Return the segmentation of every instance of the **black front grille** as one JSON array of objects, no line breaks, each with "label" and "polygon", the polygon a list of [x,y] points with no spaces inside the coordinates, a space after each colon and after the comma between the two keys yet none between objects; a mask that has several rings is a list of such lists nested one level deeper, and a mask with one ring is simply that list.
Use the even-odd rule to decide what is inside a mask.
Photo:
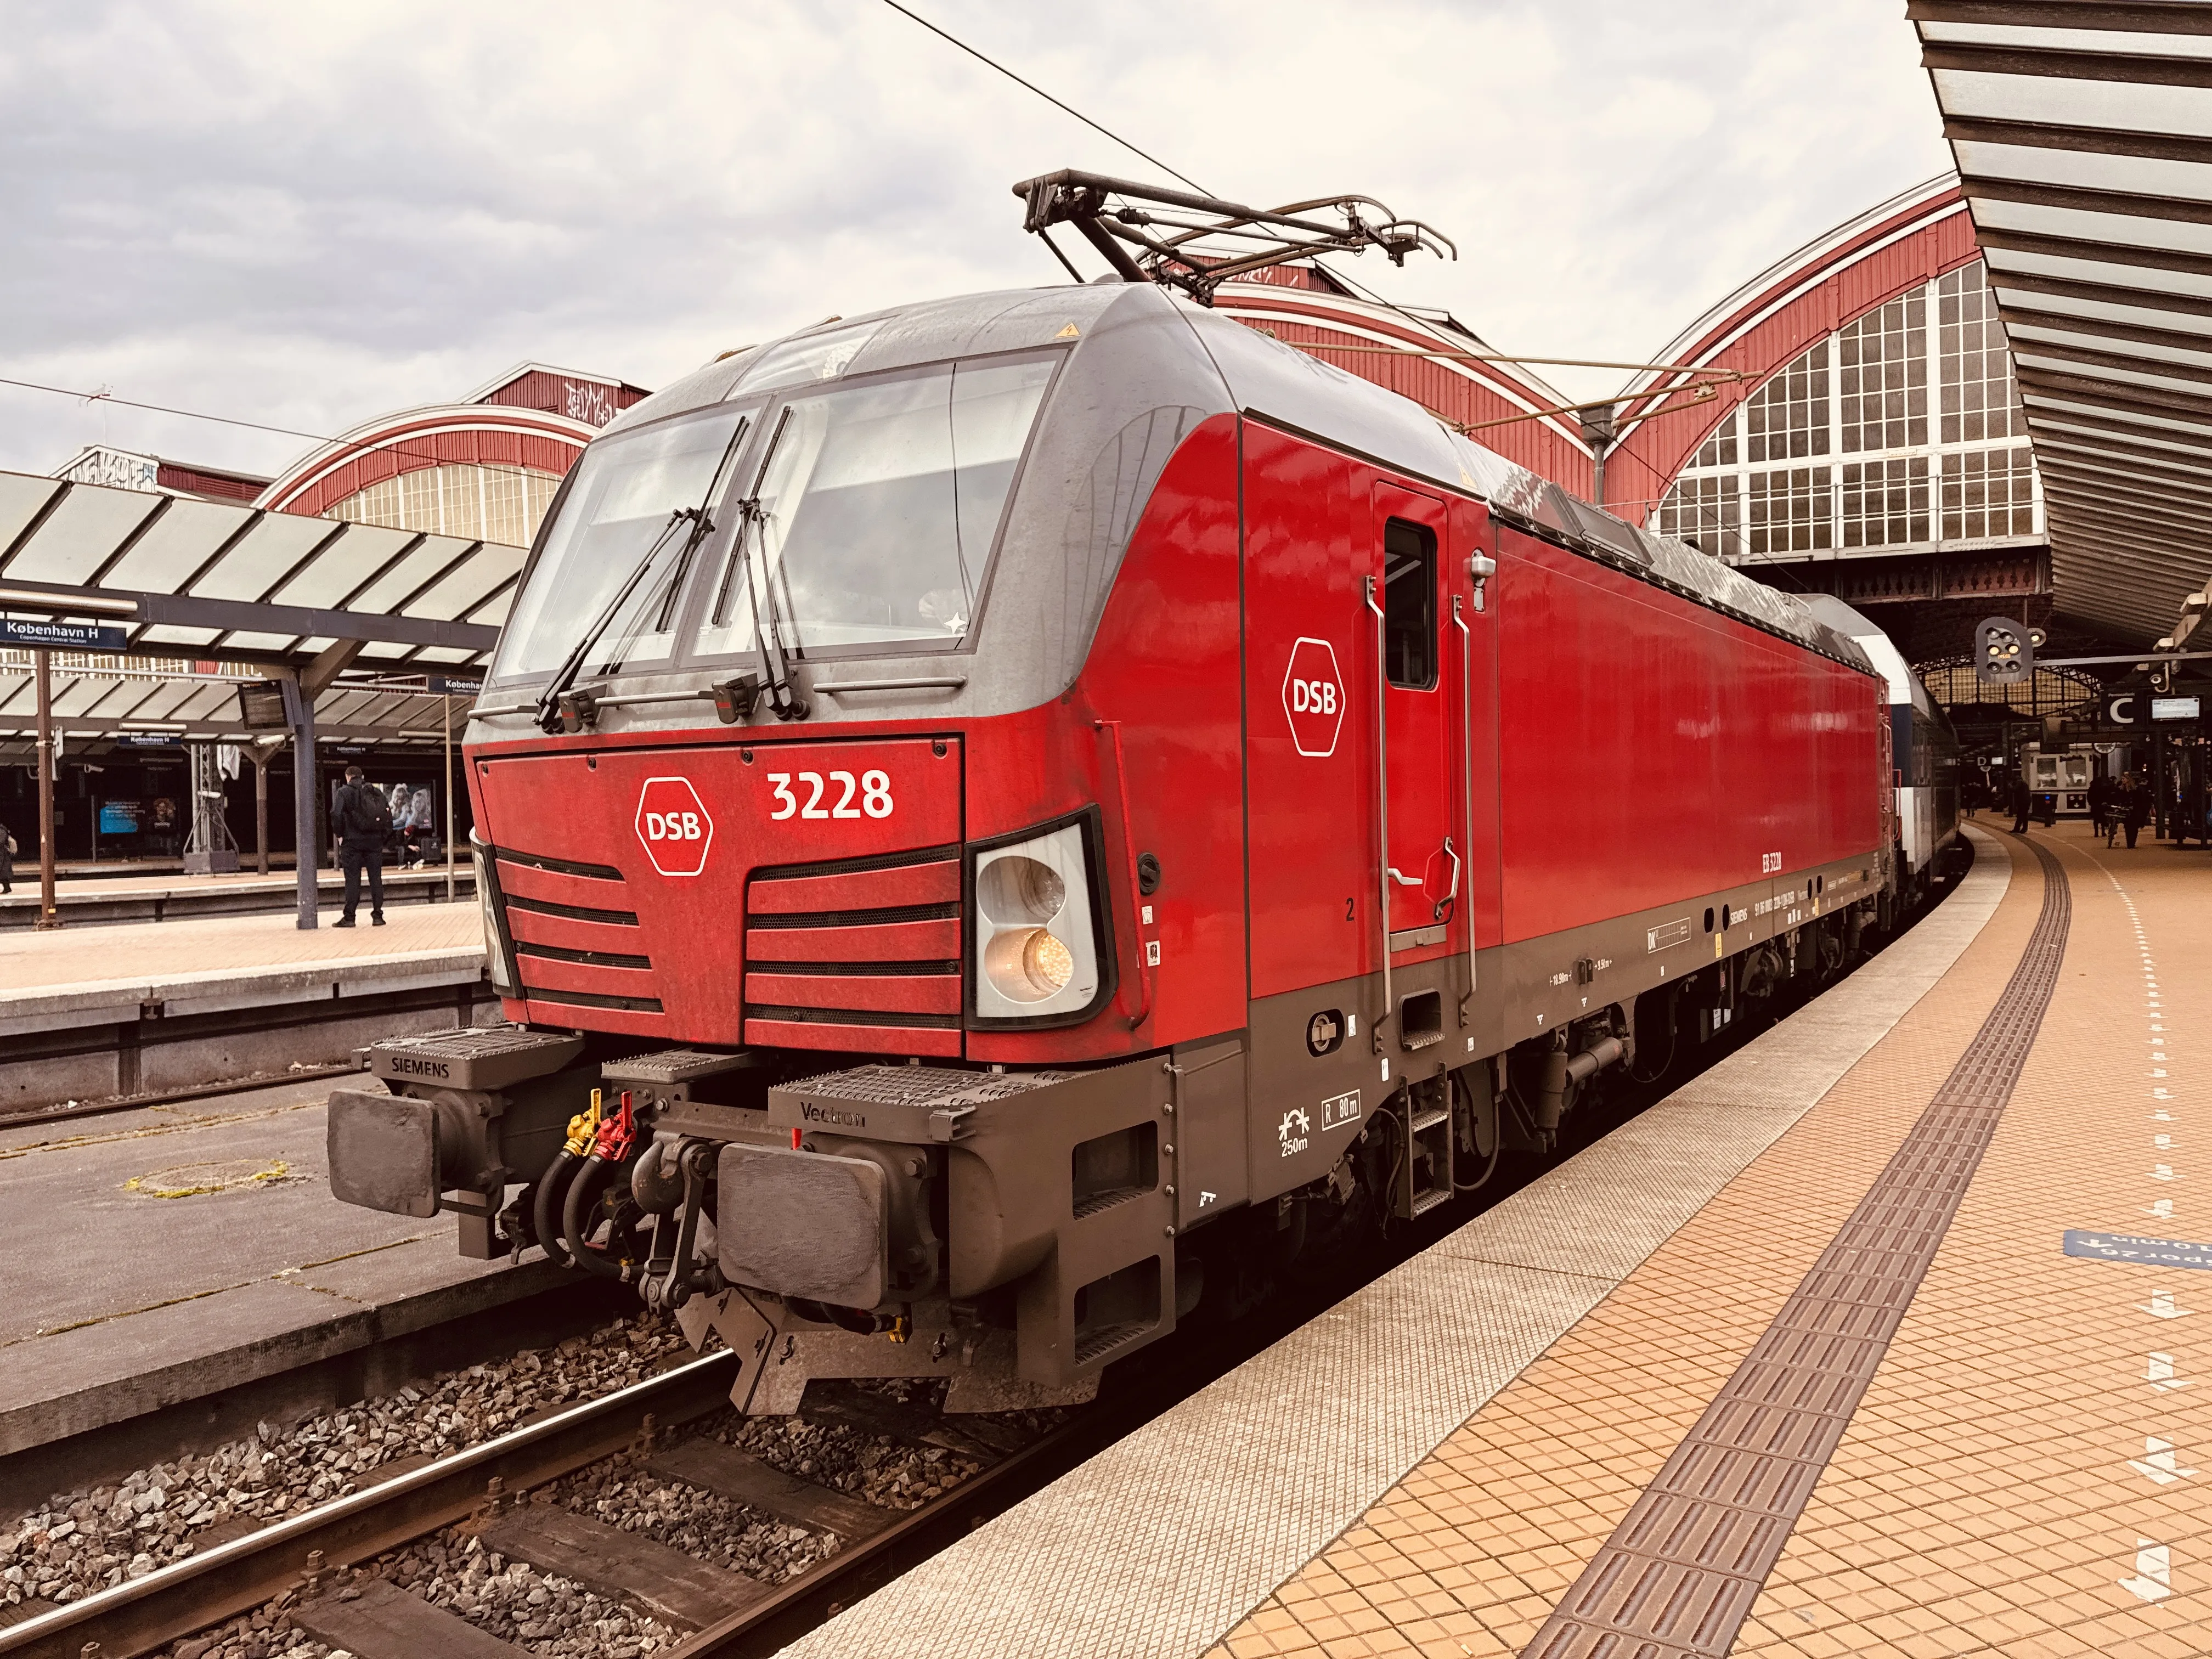
[{"label": "black front grille", "polygon": [[520,940],[514,946],[517,956],[598,967],[636,969],[650,969],[651,960],[646,955],[574,949]]},{"label": "black front grille", "polygon": [[792,962],[771,961],[751,964],[756,972],[781,975],[837,977],[896,976],[899,977],[948,976],[959,974],[960,963],[955,959],[939,960],[844,963],[799,961]]},{"label": "black front grille", "polygon": [[816,863],[757,867],[751,874],[754,881],[778,880],[860,873],[917,865],[947,862],[957,857],[961,848],[956,844],[912,851],[885,854]]},{"label": "black front grille", "polygon": [[960,1023],[958,1015],[912,1012],[792,1007],[747,1004],[744,1011],[745,1018],[792,1023],[889,1027],[912,1029],[958,1029]]},{"label": "black front grille", "polygon": [[620,871],[611,866],[525,853],[505,848],[493,848],[493,854],[498,860],[555,873],[600,880],[623,881],[625,878]]},{"label": "black front grille", "polygon": [[957,920],[961,913],[958,902],[900,906],[848,911],[751,915],[747,917],[747,927],[753,931],[812,928],[865,927],[907,922]]},{"label": "black front grille", "polygon": [[597,994],[579,991],[546,989],[525,984],[525,995],[533,1002],[653,1013],[658,1014],[664,1011],[659,999]]},{"label": "black front grille", "polygon": [[635,927],[640,924],[635,912],[599,908],[509,896],[503,898],[507,908],[578,921]]}]

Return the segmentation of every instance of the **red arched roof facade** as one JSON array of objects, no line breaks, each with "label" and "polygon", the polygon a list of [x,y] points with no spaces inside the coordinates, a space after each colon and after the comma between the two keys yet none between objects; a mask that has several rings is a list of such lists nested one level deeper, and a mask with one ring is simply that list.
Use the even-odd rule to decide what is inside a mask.
[{"label": "red arched roof facade", "polygon": [[1310,352],[1323,362],[1411,398],[1498,453],[1586,497],[1593,483],[1591,457],[1578,440],[1576,415],[1526,417],[1569,402],[1565,395],[1511,364],[1397,355],[1403,352],[1490,353],[1493,349],[1446,314],[1403,311],[1343,294],[1328,286],[1328,274],[1300,267],[1281,267],[1220,288],[1214,302],[1217,312]]},{"label": "red arched roof facade", "polygon": [[[1652,360],[1670,364],[1740,370],[1747,378],[1722,386],[1714,400],[1693,405],[1678,397],[1667,411],[1633,425],[1606,459],[1605,505],[1619,516],[1643,524],[1709,435],[1738,404],[1817,341],[1898,295],[1980,257],[1966,202],[1955,179],[1947,175],[1893,198],[1791,254],[1706,313]],[[1681,374],[1646,373],[1630,383],[1619,411],[1622,419],[1661,406],[1662,393],[1688,380]]]},{"label": "red arched roof facade", "polygon": [[563,477],[599,428],[545,410],[490,404],[465,404],[402,411],[365,424],[308,454],[271,483],[255,502],[260,507],[316,517],[360,490],[404,473],[441,465],[472,465],[526,468]]}]

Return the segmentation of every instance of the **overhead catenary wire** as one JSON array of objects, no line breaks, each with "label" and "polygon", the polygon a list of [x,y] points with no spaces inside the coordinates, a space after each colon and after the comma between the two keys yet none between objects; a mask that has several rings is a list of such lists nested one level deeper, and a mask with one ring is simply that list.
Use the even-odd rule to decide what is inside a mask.
[{"label": "overhead catenary wire", "polygon": [[1124,149],[1202,194],[1212,194],[1203,185],[1011,70],[896,0],[883,0],[891,9],[1048,102]]}]

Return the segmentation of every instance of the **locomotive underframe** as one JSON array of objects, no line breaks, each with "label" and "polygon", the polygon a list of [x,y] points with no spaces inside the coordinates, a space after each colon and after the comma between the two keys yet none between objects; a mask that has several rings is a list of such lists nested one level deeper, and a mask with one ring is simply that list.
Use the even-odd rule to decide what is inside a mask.
[{"label": "locomotive underframe", "polygon": [[659,1176],[651,1244],[621,1270],[701,1344],[711,1332],[744,1358],[732,1399],[752,1413],[790,1412],[816,1376],[945,1376],[951,1411],[1074,1403],[1091,1396],[1105,1365],[1169,1334],[1213,1285],[1233,1304],[1240,1278],[1287,1269],[1354,1204],[1410,1219],[1447,1200],[1503,1149],[1545,1150],[1606,1066],[1634,1063],[1640,1034],[1667,1067],[1681,1045],[1721,1036],[1743,1005],[1838,970],[1887,910],[1887,860],[1863,858],[1693,901],[1479,953],[1473,968],[1457,954],[1393,963],[1396,1008],[1383,1018],[1380,974],[1252,1002],[1247,1030],[1095,1068],[1029,1071],[915,1063],[821,1069],[831,1055],[798,1050],[624,1052],[636,1042],[513,1028],[392,1041],[370,1051],[376,1085],[333,1092],[329,1131],[333,1187],[351,1201],[406,1213],[458,1212],[463,1254],[488,1259],[536,1243],[526,1199],[558,1155],[562,1127],[600,1091],[610,1115],[622,1101],[664,1170],[704,1154],[698,1182]]}]

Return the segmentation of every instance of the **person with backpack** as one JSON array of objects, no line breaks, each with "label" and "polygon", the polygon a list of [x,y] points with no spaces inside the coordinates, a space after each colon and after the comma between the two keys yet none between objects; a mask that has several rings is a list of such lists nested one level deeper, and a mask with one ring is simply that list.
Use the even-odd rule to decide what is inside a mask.
[{"label": "person with backpack", "polygon": [[367,872],[374,926],[384,926],[382,866],[385,848],[393,821],[384,793],[366,783],[362,768],[348,766],[345,783],[337,793],[333,811],[334,826],[340,836],[340,860],[344,878],[343,913],[335,927],[355,927],[363,870]]}]

